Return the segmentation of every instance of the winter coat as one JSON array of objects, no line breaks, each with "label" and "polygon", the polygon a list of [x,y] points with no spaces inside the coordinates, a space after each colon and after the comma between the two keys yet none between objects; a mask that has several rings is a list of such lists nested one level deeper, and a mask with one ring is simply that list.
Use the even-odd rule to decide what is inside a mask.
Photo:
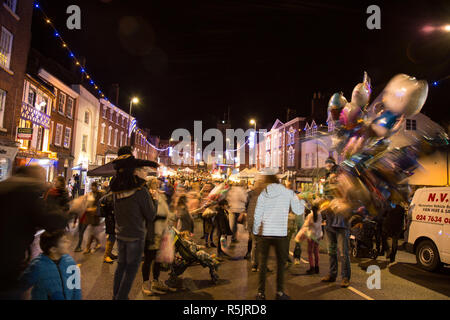
[{"label": "winter coat", "polygon": [[110,192],[102,197],[99,201],[98,210],[98,215],[105,218],[105,233],[109,235],[115,235],[115,226],[114,205],[114,201],[113,194]]},{"label": "winter coat", "polygon": [[226,198],[228,202],[230,212],[235,213],[241,213],[245,211],[245,209],[247,201],[247,194],[245,190],[241,187],[239,186],[232,186],[228,192]]},{"label": "winter coat", "polygon": [[116,223],[116,232],[117,238],[126,241],[145,240],[147,231],[148,224],[154,221],[157,210],[157,204],[155,204],[147,188],[145,186],[128,191],[114,193],[115,198],[114,207],[114,211]]},{"label": "winter coat", "polygon": [[[146,241],[148,245],[148,250],[158,250],[160,247],[160,243],[164,230],[170,225],[174,225],[174,221],[176,220],[175,215],[170,210],[167,202],[166,197],[163,193],[157,193],[157,210],[155,220],[147,225],[147,232]],[[152,230],[149,229],[152,228]]]},{"label": "winter coat", "polygon": [[56,211],[55,212],[59,211],[64,214],[67,214],[70,208],[69,203],[70,201],[68,193],[66,189],[65,188],[59,189],[61,188],[52,188],[47,191],[47,192],[44,197],[45,202],[46,200],[47,210],[50,212]]},{"label": "winter coat", "polygon": [[31,294],[32,300],[82,300],[81,287],[76,287],[77,284],[81,286],[80,271],[72,257],[67,254],[62,257],[58,264],[57,264],[44,254],[40,254],[37,258],[33,259],[30,264],[21,277],[20,282],[22,288],[26,289],[33,287]]},{"label": "winter coat", "polygon": [[230,228],[229,219],[229,212],[225,209],[218,207],[214,222],[216,230],[217,230],[217,234],[222,235],[231,235],[233,234]]},{"label": "winter coat", "polygon": [[318,221],[314,222],[314,214],[311,212],[312,213],[308,214],[302,227],[300,231],[299,230],[300,238],[301,238],[305,237],[309,239],[311,239],[317,242],[321,239],[323,235],[322,228],[322,217],[320,213],[317,214],[317,220]]},{"label": "winter coat", "polygon": [[301,215],[304,213],[304,209],[297,196],[292,190],[286,188],[280,184],[272,183],[267,186],[260,194],[257,201],[255,212],[253,230],[253,234],[258,235],[260,230],[259,230],[262,225],[262,236],[267,236],[286,237],[288,228],[288,215],[290,210],[297,215]]},{"label": "winter coat", "polygon": [[248,194],[246,207],[247,217],[247,229],[251,232],[252,232],[254,223],[254,213],[256,208],[256,204],[258,199],[259,194],[256,190],[252,190],[248,192]]},{"label": "winter coat", "polygon": [[87,207],[84,219],[81,219],[83,224],[84,223],[88,225],[98,226],[100,223],[100,217],[98,214],[97,210],[99,201],[104,194],[104,193],[100,191],[98,192],[91,192],[86,195],[87,199]]},{"label": "winter coat", "polygon": [[0,291],[10,289],[17,284],[17,279],[26,267],[27,263],[26,258],[26,252],[34,240],[34,236],[37,230],[44,229],[51,231],[59,229],[64,229],[67,223],[67,217],[58,212],[51,212],[46,210],[45,203],[42,196],[44,191],[44,183],[32,178],[19,176],[14,176],[4,181],[0,182],[0,277]]}]

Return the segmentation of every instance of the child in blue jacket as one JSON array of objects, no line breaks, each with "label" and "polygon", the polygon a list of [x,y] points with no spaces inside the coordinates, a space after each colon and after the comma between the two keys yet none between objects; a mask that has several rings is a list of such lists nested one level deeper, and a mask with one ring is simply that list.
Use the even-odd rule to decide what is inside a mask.
[{"label": "child in blue jacket", "polygon": [[80,271],[72,257],[68,254],[70,245],[70,241],[67,237],[64,230],[53,232],[44,232],[40,237],[40,247],[43,252],[39,256],[32,260],[30,264],[21,277],[21,287],[26,290],[32,287],[31,296],[32,300],[81,300],[81,286]]}]

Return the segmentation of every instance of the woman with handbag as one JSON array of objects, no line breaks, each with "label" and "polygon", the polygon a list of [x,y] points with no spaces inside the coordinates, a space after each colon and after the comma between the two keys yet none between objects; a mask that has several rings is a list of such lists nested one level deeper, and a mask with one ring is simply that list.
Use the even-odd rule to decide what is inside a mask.
[{"label": "woman with handbag", "polygon": [[[166,232],[168,225],[173,225],[175,219],[174,214],[170,211],[165,194],[159,190],[160,186],[160,180],[154,178],[147,183],[151,195],[157,206],[157,211],[155,220],[147,225],[147,230],[146,243],[144,251],[144,261],[142,265],[142,272],[143,280],[142,291],[144,295],[148,296],[156,294],[164,294],[168,291],[174,290],[170,288],[161,281],[159,279],[161,268],[161,263],[156,259],[161,246],[161,242],[164,232]],[[153,264],[153,279],[150,283],[150,272]]]}]

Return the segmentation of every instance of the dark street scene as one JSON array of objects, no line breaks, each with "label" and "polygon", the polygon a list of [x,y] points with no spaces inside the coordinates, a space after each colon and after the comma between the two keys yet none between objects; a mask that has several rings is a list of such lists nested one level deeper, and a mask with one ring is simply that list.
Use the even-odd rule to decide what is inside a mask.
[{"label": "dark street scene", "polygon": [[167,310],[166,318],[275,317],[280,312],[292,313],[280,301],[318,300],[399,301],[450,301],[450,97],[450,1],[440,0],[422,1],[243,0],[153,1],[85,0],[0,0],[0,302],[31,300],[130,300]]}]

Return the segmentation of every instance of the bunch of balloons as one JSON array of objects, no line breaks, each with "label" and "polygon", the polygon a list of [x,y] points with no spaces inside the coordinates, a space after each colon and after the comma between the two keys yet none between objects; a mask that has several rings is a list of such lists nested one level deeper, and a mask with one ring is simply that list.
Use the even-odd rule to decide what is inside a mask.
[{"label": "bunch of balloons", "polygon": [[391,79],[379,97],[369,106],[369,102],[372,91],[370,79],[365,71],[363,81],[357,84],[353,90],[351,101],[347,101],[342,92],[333,94],[328,104],[328,121],[334,121],[335,129],[332,136],[333,148],[346,159],[340,163],[336,190],[333,196],[336,200],[333,210],[348,216],[349,207],[358,208],[363,204],[371,215],[377,215],[393,201],[399,203],[407,199],[407,192],[399,186],[400,182],[411,175],[419,165],[417,159],[425,153],[430,153],[443,145],[448,145],[448,137],[444,134],[433,136],[424,135],[417,137],[414,144],[400,148],[389,148],[389,138],[400,129],[406,117],[410,117],[420,112],[426,100],[428,93],[428,82],[403,74],[398,74]]}]

